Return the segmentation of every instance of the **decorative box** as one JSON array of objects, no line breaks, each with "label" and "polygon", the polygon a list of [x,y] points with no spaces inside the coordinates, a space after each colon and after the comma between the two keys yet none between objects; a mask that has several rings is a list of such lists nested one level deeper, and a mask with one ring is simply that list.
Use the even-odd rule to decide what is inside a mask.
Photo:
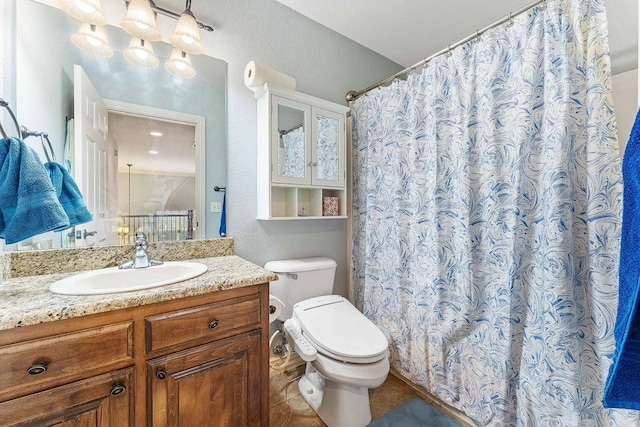
[{"label": "decorative box", "polygon": [[339,197],[325,196],[323,199],[322,216],[339,216]]}]

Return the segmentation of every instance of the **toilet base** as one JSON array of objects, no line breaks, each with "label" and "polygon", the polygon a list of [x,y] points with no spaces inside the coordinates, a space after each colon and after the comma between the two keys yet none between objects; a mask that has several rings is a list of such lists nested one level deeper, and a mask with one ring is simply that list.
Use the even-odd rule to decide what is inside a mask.
[{"label": "toilet base", "polygon": [[298,386],[301,394],[304,398],[328,427],[365,427],[371,420],[371,416],[368,387],[359,387],[331,381],[322,376],[309,361],[306,368],[306,373],[299,381]]},{"label": "toilet base", "polygon": [[365,427],[372,419],[369,400],[368,388],[341,384],[326,380],[324,394],[322,403],[316,412],[323,421],[330,427]]}]

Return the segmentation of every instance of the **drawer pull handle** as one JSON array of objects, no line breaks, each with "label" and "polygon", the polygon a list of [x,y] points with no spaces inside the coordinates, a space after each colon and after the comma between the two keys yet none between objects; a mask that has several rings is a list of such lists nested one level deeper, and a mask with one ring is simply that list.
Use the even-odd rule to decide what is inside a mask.
[{"label": "drawer pull handle", "polygon": [[44,362],[38,362],[33,365],[27,369],[27,373],[32,376],[35,376],[40,375],[46,372],[47,370],[47,364]]},{"label": "drawer pull handle", "polygon": [[117,396],[125,392],[126,391],[126,387],[123,384],[119,383],[117,384],[115,384],[110,391],[110,395],[113,396]]},{"label": "drawer pull handle", "polygon": [[219,325],[219,320],[215,319],[209,322],[209,329],[212,330],[216,329]]},{"label": "drawer pull handle", "polygon": [[165,380],[167,376],[166,372],[163,370],[161,370],[156,373],[157,380]]}]

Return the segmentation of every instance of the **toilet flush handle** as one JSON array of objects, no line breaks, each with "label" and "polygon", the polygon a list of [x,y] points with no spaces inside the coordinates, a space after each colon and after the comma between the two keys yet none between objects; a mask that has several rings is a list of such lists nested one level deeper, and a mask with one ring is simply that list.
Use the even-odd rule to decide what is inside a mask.
[{"label": "toilet flush handle", "polygon": [[298,278],[298,274],[296,273],[286,273],[286,276],[291,279],[293,280],[297,280]]}]

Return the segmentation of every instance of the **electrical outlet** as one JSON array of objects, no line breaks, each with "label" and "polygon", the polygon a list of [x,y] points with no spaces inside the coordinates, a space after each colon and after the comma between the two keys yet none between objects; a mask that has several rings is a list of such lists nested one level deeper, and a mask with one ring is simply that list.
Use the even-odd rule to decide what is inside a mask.
[{"label": "electrical outlet", "polygon": [[210,212],[213,213],[220,213],[222,209],[222,204],[219,202],[211,202],[210,207]]}]

